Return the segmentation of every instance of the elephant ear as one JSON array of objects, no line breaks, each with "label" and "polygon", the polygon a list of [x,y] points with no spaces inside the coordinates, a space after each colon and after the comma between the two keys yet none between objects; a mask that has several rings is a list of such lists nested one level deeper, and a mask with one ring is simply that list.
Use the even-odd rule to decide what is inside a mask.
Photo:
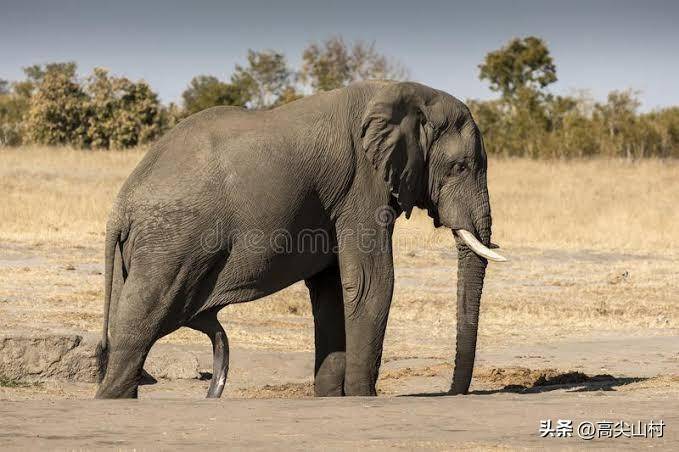
[{"label": "elephant ear", "polygon": [[413,83],[404,82],[391,84],[381,89],[369,103],[363,118],[362,127],[362,144],[369,160],[387,184],[408,218],[413,208],[423,196],[426,184],[425,169],[426,153],[431,142],[431,127],[427,127],[426,105],[427,87]]}]

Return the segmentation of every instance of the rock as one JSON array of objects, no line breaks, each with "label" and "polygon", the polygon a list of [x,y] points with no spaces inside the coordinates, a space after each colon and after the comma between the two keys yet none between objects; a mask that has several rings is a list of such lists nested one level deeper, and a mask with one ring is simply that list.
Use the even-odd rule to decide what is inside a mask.
[{"label": "rock", "polygon": [[[99,339],[98,335],[67,333],[50,333],[42,335],[16,333],[0,335],[0,377],[25,381],[62,380],[85,382],[97,382],[97,371],[96,346]],[[199,363],[196,354],[173,345],[159,344],[153,348],[144,367],[153,377],[173,380],[200,378]]]},{"label": "rock", "polygon": [[30,335],[14,334],[0,336],[0,376],[19,380],[32,381],[55,379],[88,382],[96,382],[97,364],[95,353],[96,342],[87,340],[77,334],[62,334]]},{"label": "rock", "polygon": [[199,363],[196,355],[189,351],[182,350],[174,346],[153,348],[145,364],[145,370],[155,378],[174,380],[179,379],[195,379],[200,378]]}]

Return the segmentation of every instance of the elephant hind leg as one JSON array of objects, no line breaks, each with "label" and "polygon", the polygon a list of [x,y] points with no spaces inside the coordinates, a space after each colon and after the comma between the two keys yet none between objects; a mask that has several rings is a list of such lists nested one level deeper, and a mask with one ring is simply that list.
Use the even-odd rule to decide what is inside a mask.
[{"label": "elephant hind leg", "polygon": [[96,398],[138,398],[138,387],[142,379],[144,362],[153,344],[161,335],[162,330],[172,324],[168,320],[169,316],[170,304],[160,300],[159,290],[148,284],[146,278],[133,276],[126,281],[121,293],[120,299],[111,315],[110,342],[105,375],[97,390]]},{"label": "elephant hind leg", "polygon": [[95,397],[107,399],[114,398],[138,398],[138,388],[142,375],[142,368],[147,355],[153,343],[153,338],[146,335],[131,334],[127,333],[112,336],[107,368],[106,374],[99,386]]},{"label": "elephant hind leg", "polygon": [[227,336],[217,317],[217,311],[202,313],[199,317],[192,320],[187,326],[198,331],[205,333],[210,338],[213,349],[213,372],[211,381],[206,398],[219,398],[223,391],[228,373],[229,361],[229,348]]}]

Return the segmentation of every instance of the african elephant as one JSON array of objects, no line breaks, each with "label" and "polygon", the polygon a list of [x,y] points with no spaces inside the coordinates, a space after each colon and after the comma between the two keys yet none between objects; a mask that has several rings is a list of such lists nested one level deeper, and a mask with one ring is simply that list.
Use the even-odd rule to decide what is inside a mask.
[{"label": "african elephant", "polygon": [[[458,280],[457,348],[451,393],[460,394],[468,391],[474,363],[480,300],[487,260],[505,260],[491,248],[491,215],[486,178],[487,160],[481,135],[467,107],[450,94],[413,82],[369,81],[313,95],[265,112],[217,106],[185,119],[151,148],[127,180],[116,199],[107,226],[105,246],[105,330],[99,348],[103,378],[95,395],[99,398],[136,397],[145,358],[154,342],[184,325],[206,333],[213,343],[214,371],[207,397],[220,397],[228,370],[228,340],[216,314],[226,305],[259,299],[303,279],[309,288],[315,327],[315,395],[320,396],[374,396],[394,281],[391,241],[395,217],[403,213],[408,217],[415,206],[427,210],[436,227],[445,226],[453,232],[459,253]],[[327,238],[331,247],[304,246],[310,230]],[[279,247],[279,237],[285,237],[285,248]]]}]

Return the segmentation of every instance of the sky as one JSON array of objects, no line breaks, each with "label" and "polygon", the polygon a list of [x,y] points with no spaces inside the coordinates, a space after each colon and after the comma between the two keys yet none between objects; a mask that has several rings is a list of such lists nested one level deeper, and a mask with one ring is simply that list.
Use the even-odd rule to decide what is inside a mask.
[{"label": "sky", "polygon": [[550,90],[557,94],[572,94],[585,90],[598,101],[604,99],[610,90],[639,89],[643,111],[679,104],[679,1],[651,0],[528,1],[492,0],[462,1],[392,0],[296,1],[120,0],[98,1],[51,0],[0,0],[0,79],[21,80],[23,66],[54,61],[76,61],[83,76],[99,65],[108,68],[114,74],[148,81],[164,102],[177,101],[193,75],[206,74],[228,79],[235,64],[244,64],[248,47],[256,50],[273,49],[283,52],[293,68],[299,66],[302,50],[308,43],[339,34],[348,42],[358,39],[376,43],[377,49],[408,68],[411,79],[446,91],[462,99],[497,97],[478,76],[478,65],[487,53],[500,47],[513,37],[536,36],[545,39],[556,63],[558,80]]}]

